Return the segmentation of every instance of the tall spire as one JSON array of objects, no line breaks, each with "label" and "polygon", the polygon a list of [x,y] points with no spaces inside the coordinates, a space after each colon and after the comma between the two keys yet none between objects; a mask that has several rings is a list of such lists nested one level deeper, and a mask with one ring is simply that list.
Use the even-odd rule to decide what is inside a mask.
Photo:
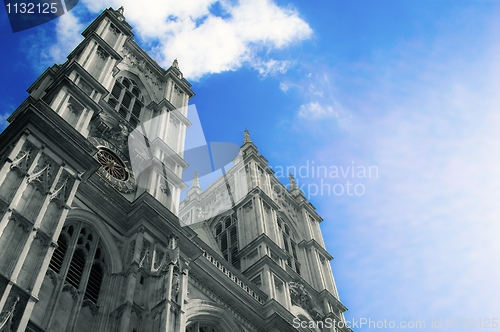
[{"label": "tall spire", "polygon": [[243,144],[248,143],[252,143],[252,141],[250,137],[249,131],[246,129],[245,128],[244,135],[244,140]]}]

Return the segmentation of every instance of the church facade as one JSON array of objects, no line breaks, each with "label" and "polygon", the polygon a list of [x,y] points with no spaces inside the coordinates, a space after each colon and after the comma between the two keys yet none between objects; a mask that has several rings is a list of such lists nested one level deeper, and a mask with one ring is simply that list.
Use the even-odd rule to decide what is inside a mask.
[{"label": "church facade", "polygon": [[[231,169],[203,192],[196,175],[184,199],[180,203],[181,193],[187,188],[181,174],[188,166],[184,156],[188,103],[194,94],[175,61],[167,70],[163,69],[136,44],[122,8],[116,10],[108,8],[83,31],[84,40],[70,53],[66,63],[48,68],[28,90],[30,95],[9,118],[10,124],[0,136],[0,332],[21,331],[183,332],[292,331],[352,331],[339,323],[337,327],[321,326],[321,322],[344,322],[345,306],[340,302],[329,262],[332,258],[325,248],[319,224],[322,220],[291,178],[289,189],[278,181],[246,131],[243,143]],[[129,144],[133,133],[143,151]],[[143,165],[140,172],[133,170],[133,165]],[[297,322],[316,322],[315,327]]]}]

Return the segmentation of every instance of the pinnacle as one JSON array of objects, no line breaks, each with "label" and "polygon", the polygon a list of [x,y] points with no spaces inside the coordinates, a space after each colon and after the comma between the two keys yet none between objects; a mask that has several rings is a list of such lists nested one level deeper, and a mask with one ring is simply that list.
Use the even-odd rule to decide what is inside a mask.
[{"label": "pinnacle", "polygon": [[244,140],[243,144],[248,143],[252,143],[252,141],[250,137],[249,131],[246,129],[245,128],[244,135]]},{"label": "pinnacle", "polygon": [[199,172],[195,171],[192,184],[192,188],[200,188],[199,177],[198,173]]},{"label": "pinnacle", "polygon": [[293,175],[292,174],[291,172],[289,175],[290,186],[290,190],[292,190],[299,189]]}]

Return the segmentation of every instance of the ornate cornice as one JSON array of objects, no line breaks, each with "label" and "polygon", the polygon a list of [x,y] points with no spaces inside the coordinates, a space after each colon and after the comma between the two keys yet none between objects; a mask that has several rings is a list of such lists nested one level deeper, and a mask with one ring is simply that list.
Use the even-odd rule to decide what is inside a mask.
[{"label": "ornate cornice", "polygon": [[261,330],[257,327],[258,325],[253,322],[248,318],[240,312],[235,309],[234,306],[229,304],[229,302],[224,299],[220,296],[207,285],[197,278],[190,273],[189,277],[197,287],[198,287],[215,302],[220,305],[221,305],[229,312],[248,328],[255,332],[259,332]]}]

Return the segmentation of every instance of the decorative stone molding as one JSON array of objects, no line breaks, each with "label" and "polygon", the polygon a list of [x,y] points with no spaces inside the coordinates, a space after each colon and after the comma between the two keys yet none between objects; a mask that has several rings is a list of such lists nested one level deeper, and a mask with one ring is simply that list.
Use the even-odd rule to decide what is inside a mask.
[{"label": "decorative stone molding", "polygon": [[227,276],[235,283],[246,292],[250,295],[257,301],[262,304],[264,304],[264,300],[257,294],[247,285],[240,279],[226,268],[224,264],[222,264],[218,261],[212,256],[206,252],[203,252],[203,256]]},{"label": "decorative stone molding", "polygon": [[52,241],[51,237],[47,234],[45,234],[42,230],[38,229],[34,229],[32,230],[37,232],[36,233],[34,239],[40,241],[43,247],[46,248],[52,243]]},{"label": "decorative stone molding", "polygon": [[109,57],[109,54],[100,46],[99,45],[96,51],[96,54],[102,59],[104,60],[105,59]]},{"label": "decorative stone molding", "polygon": [[289,282],[290,297],[292,304],[300,307],[307,311],[311,316],[313,318],[317,320],[321,320],[322,316],[316,307],[315,309],[314,301],[312,297],[305,288],[303,284],[299,282],[295,281],[296,282]]},{"label": "decorative stone molding", "polygon": [[158,76],[154,72],[148,68],[146,60],[140,59],[135,55],[133,53],[129,48],[123,47],[120,52],[123,57],[123,63],[137,69],[144,77],[146,82],[149,83],[156,91],[154,92],[158,94],[162,89],[162,82]]},{"label": "decorative stone molding", "polygon": [[69,284],[65,284],[63,287],[62,291],[68,291],[70,292],[73,299],[76,302],[79,296],[79,291],[73,286]]},{"label": "decorative stone molding", "polygon": [[83,303],[82,304],[82,308],[88,306],[93,316],[97,315],[99,308],[95,303],[88,299],[84,299]]},{"label": "decorative stone molding", "polygon": [[139,269],[142,269],[144,267],[144,263],[148,263],[149,261],[149,249],[146,249],[145,253],[144,254],[140,260],[139,265]]},{"label": "decorative stone molding", "polygon": [[20,297],[16,294],[10,294],[9,297],[8,302],[12,302],[13,300],[13,303],[8,310],[5,310],[0,313],[0,331],[11,331],[12,320],[14,315],[15,310],[17,305],[20,300]]},{"label": "decorative stone molding", "polygon": [[59,274],[58,274],[51,269],[49,268],[46,273],[50,278],[53,284],[53,285],[57,285],[57,284],[61,278],[60,278]]},{"label": "decorative stone molding", "polygon": [[44,195],[49,193],[50,183],[50,175],[49,170],[51,169],[51,165],[47,163],[39,170],[34,172],[33,174],[29,175],[28,180],[27,179],[28,184],[31,184],[37,189]]},{"label": "decorative stone molding", "polygon": [[121,33],[120,31],[115,25],[111,24],[110,23],[109,27],[108,27],[111,32],[115,35],[120,35]]},{"label": "decorative stone molding", "polygon": [[261,331],[257,326],[257,322],[253,322],[244,315],[236,310],[233,305],[229,304],[226,300],[221,297],[207,285],[194,276],[195,275],[190,274],[189,277],[193,282],[195,286],[199,288],[210,298],[216,303],[222,306],[230,313],[240,321],[245,326],[252,331],[256,332]]},{"label": "decorative stone molding", "polygon": [[26,145],[25,150],[21,150],[18,154],[15,160],[11,162],[10,169],[18,171],[21,177],[22,176],[26,176],[30,164],[31,158],[34,148],[31,144],[32,143],[27,142]]},{"label": "decorative stone molding", "polygon": [[67,175],[63,180],[59,181],[58,185],[56,185],[57,190],[56,188],[55,191],[51,194],[50,195],[50,201],[55,201],[57,207],[61,209],[65,207],[66,205],[66,194],[67,186],[69,178]]},{"label": "decorative stone molding", "polygon": [[29,233],[32,229],[33,224],[26,218],[23,216],[18,212],[14,210],[11,214],[9,218],[9,220],[11,220],[17,223],[17,226],[22,228],[24,232]]},{"label": "decorative stone molding", "polygon": [[247,213],[251,211],[253,207],[252,201],[250,201],[244,205],[243,208],[245,211]]}]

